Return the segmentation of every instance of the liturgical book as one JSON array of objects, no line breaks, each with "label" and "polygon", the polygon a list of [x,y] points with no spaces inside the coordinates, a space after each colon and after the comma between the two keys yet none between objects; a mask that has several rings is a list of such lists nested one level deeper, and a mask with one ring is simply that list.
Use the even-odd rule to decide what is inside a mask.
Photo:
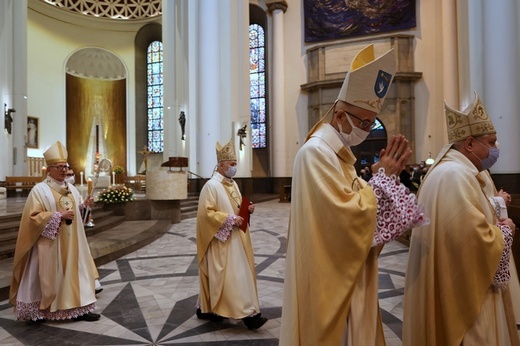
[{"label": "liturgical book", "polygon": [[249,223],[250,217],[250,213],[248,209],[248,208],[251,203],[245,196],[242,196],[242,202],[240,207],[239,216],[241,216],[244,220],[240,228],[243,232],[246,232],[247,226]]}]

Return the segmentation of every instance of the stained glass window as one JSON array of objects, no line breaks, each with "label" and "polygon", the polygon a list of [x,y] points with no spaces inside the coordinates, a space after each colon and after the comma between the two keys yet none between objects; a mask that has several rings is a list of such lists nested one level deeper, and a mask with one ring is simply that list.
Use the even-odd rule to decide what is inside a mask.
[{"label": "stained glass window", "polygon": [[163,105],[163,44],[159,41],[154,41],[148,46],[147,55],[147,98],[148,102],[147,106],[148,114],[148,137],[147,141],[148,145],[148,150],[155,153],[160,153],[164,151],[164,128]]},{"label": "stained glass window", "polygon": [[265,39],[263,27],[257,24],[251,24],[249,27],[249,45],[250,67],[250,101],[251,123],[251,139],[253,148],[266,148],[267,145],[266,140],[267,136],[266,129],[266,82],[265,59]]}]

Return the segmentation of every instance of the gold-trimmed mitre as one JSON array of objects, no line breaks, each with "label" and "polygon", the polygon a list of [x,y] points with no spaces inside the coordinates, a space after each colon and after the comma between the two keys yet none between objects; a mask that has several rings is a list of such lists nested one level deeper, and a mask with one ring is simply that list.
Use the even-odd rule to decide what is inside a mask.
[{"label": "gold-trimmed mitre", "polygon": [[396,72],[396,60],[393,48],[388,51],[377,59],[375,59],[374,46],[371,44],[363,49],[356,55],[351,64],[350,70],[347,74],[338,96],[338,99],[361,108],[377,113],[381,110],[384,101]]},{"label": "gold-trimmed mitre", "polygon": [[233,140],[231,139],[226,145],[222,147],[219,142],[217,142],[216,147],[217,159],[218,163],[222,162],[223,161],[231,161],[236,160],[236,152]]},{"label": "gold-trimmed mitre", "polygon": [[474,137],[491,134],[496,134],[496,130],[476,92],[475,93],[475,101],[464,110],[461,112],[451,108],[445,103],[444,104],[449,143],[457,142],[465,139],[470,136]]},{"label": "gold-trimmed mitre", "polygon": [[43,155],[45,159],[47,165],[53,165],[57,163],[67,162],[68,157],[68,153],[66,147],[59,141],[58,141],[44,151]]}]

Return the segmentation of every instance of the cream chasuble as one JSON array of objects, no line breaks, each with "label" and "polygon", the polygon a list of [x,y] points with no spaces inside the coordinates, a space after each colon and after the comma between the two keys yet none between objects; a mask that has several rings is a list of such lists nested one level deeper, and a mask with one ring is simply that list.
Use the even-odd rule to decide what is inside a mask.
[{"label": "cream chasuble", "polygon": [[[337,345],[341,342],[360,346],[359,340],[363,340],[363,345],[385,344],[380,330],[381,322],[378,315],[377,296],[377,250],[370,247],[374,238],[377,209],[376,198],[371,187],[357,176],[354,165],[355,158],[350,149],[345,147],[330,124],[322,123],[299,151],[295,159],[293,174],[290,223],[288,237],[280,345]],[[365,311],[362,306],[371,300]],[[369,334],[368,340],[362,339]]]},{"label": "cream chasuble", "polygon": [[[197,244],[200,285],[199,303],[203,313],[211,312],[229,318],[240,319],[260,312],[257,291],[253,249],[249,228],[244,232],[228,224],[232,216],[238,214],[242,197],[236,183],[215,172],[212,178],[204,185],[199,198],[199,204],[197,216]],[[214,237],[222,227],[232,227],[231,235],[225,243]]]},{"label": "cream chasuble", "polygon": [[419,191],[419,202],[423,204],[431,219],[430,225],[415,228],[412,233],[405,288],[403,332],[403,345],[408,346],[424,345],[483,345],[490,346],[518,345],[518,338],[514,322],[505,311],[504,292],[492,285],[504,248],[504,238],[501,231],[497,226],[491,206],[477,177],[478,171],[466,157],[454,149],[450,149],[439,162],[430,170]]},{"label": "cream chasuble", "polygon": [[[13,265],[13,275],[10,291],[10,303],[14,305],[18,317],[36,319],[44,318],[49,319],[68,319],[88,312],[94,309],[96,300],[94,290],[94,282],[98,275],[96,267],[91,255],[80,215],[79,206],[82,200],[80,195],[75,187],[68,185],[70,192],[57,184],[50,178],[46,178],[43,182],[36,185],[31,191],[27,199],[23,212],[16,247]],[[60,198],[68,195],[73,203],[76,217],[70,226],[63,222],[59,223],[57,238],[51,239],[41,235],[45,228],[52,219],[54,213],[64,209],[60,204]]]}]

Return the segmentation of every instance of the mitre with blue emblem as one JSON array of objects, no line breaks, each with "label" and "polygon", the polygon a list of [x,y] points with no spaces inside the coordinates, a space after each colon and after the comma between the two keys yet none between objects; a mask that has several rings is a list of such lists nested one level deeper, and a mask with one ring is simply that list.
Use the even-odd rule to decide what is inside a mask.
[{"label": "mitre with blue emblem", "polygon": [[355,106],[377,113],[381,110],[384,101],[396,72],[396,60],[393,48],[375,60],[374,46],[371,44],[360,51],[353,60],[349,71],[346,76],[337,99],[343,101]]}]

